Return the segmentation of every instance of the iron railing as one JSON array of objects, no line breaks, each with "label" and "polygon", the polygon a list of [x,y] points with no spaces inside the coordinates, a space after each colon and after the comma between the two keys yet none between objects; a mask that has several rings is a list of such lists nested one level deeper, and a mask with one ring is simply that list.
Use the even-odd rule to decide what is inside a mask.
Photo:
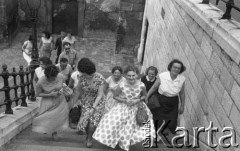
[{"label": "iron railing", "polygon": [[[232,8],[240,12],[240,8],[235,5],[234,0],[216,0],[216,5],[218,5],[219,1],[221,1],[225,3],[226,3],[226,10],[221,19],[231,19],[231,12]],[[202,3],[203,4],[209,4],[210,2],[210,0],[203,0]]]},{"label": "iron railing", "polygon": [[[0,77],[2,77],[4,85],[3,86],[0,90],[0,92],[3,92],[5,97],[4,98],[4,102],[2,103],[0,103],[0,107],[4,106],[5,105],[6,106],[5,113],[6,114],[13,114],[12,105],[13,102],[15,102],[17,107],[20,99],[21,101],[21,106],[26,107],[27,107],[26,97],[27,98],[34,101],[34,93],[33,82],[34,70],[27,67],[25,71],[22,65],[20,67],[19,72],[16,72],[16,70],[14,67],[12,73],[9,73],[8,70],[7,65],[3,64],[5,65],[2,65],[2,72],[0,73]],[[15,94],[11,95],[10,91],[11,93],[12,90],[14,93]],[[19,97],[18,91],[20,89],[20,95]],[[12,79],[12,80],[9,79],[13,78]],[[10,85],[11,82],[11,87]]]}]

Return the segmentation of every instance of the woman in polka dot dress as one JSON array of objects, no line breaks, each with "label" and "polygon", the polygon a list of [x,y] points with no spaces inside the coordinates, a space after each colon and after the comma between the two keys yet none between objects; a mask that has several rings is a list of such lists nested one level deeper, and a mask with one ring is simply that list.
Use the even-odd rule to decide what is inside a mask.
[{"label": "woman in polka dot dress", "polygon": [[[122,82],[114,92],[114,99],[118,102],[108,113],[104,114],[96,130],[93,135],[93,138],[102,143],[113,148],[115,148],[118,143],[121,149],[129,151],[130,146],[143,141],[146,137],[146,130],[143,126],[139,126],[136,121],[136,115],[138,107],[138,103],[144,100],[146,93],[146,89],[144,84],[139,80],[137,80],[138,69],[133,66],[128,66],[125,71],[127,81]],[[152,115],[145,103],[143,103],[148,115],[150,124],[150,133],[151,138],[155,137],[155,133],[154,124],[152,119]]]}]

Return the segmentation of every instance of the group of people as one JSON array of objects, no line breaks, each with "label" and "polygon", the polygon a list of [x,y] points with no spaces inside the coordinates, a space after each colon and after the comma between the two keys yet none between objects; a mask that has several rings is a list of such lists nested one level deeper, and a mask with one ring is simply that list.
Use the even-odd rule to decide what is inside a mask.
[{"label": "group of people", "polygon": [[[93,146],[93,138],[101,143],[114,148],[118,145],[122,150],[129,150],[131,145],[144,141],[146,138],[145,126],[138,121],[140,108],[144,111],[150,126],[149,129],[151,138],[155,138],[155,134],[163,123],[169,123],[164,133],[170,138],[174,136],[177,125],[178,115],[184,113],[185,99],[185,94],[184,89],[185,77],[181,74],[185,71],[185,67],[181,61],[177,59],[172,60],[167,67],[168,71],[159,73],[157,68],[153,66],[147,68],[145,75],[140,77],[138,68],[134,66],[127,66],[124,70],[119,66],[115,66],[112,70],[112,75],[105,79],[101,74],[96,71],[96,67],[93,61],[88,58],[83,58],[76,64],[77,57],[73,52],[71,41],[64,41],[64,32],[60,38],[62,45],[57,39],[55,44],[58,54],[55,66],[50,59],[51,54],[50,47],[43,43],[52,41],[52,38],[49,39],[49,34],[45,33],[45,37],[43,37],[40,52],[41,56],[39,60],[41,66],[36,69],[33,82],[36,96],[40,99],[40,104],[38,116],[33,120],[32,129],[35,132],[52,135],[54,140],[59,140],[58,131],[64,128],[68,128],[71,123],[69,115],[69,110],[77,106],[81,106],[81,112],[80,116],[72,128],[77,128],[77,131],[86,134],[86,146],[89,148]],[[66,88],[74,90],[68,97],[64,92]],[[30,46],[25,41],[24,52],[27,56],[27,50]],[[59,47],[63,48],[61,53]],[[28,41],[31,41],[31,36]]]},{"label": "group of people", "polygon": [[[60,58],[64,58],[63,57],[67,58],[69,63],[73,68],[76,66],[77,54],[75,48],[76,41],[77,41],[75,37],[69,31],[67,34],[63,31],[61,32],[59,37],[55,40],[54,39],[48,31],[43,31],[42,34],[42,36],[40,40],[38,49],[39,51],[39,56],[42,57],[46,57],[51,58],[52,53],[53,49],[57,51],[56,55],[57,54],[56,58],[55,63],[60,63]],[[31,35],[30,35],[27,41],[26,40],[22,46],[23,57],[30,66],[32,59],[33,40],[33,36]]]}]

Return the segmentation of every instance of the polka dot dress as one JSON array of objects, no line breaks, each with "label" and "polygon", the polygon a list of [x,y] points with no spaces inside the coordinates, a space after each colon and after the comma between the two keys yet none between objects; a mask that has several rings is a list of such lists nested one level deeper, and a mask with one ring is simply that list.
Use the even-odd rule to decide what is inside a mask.
[{"label": "polka dot dress", "polygon": [[[128,106],[124,103],[121,103],[116,101],[117,103],[112,109],[103,116],[94,134],[93,133],[93,138],[102,143],[113,148],[115,148],[117,144],[123,149],[128,151],[130,148],[130,146],[143,141],[146,137],[145,138],[146,133],[144,127],[139,127],[136,122],[136,119],[137,105],[132,106]],[[130,100],[135,98],[139,98],[142,90],[145,86],[142,82],[138,81],[138,84],[134,86],[135,87],[129,85],[125,82],[121,83],[119,86],[122,92],[120,96],[121,97],[125,97],[129,102]],[[152,119],[152,115],[150,111],[144,103],[144,107],[145,107],[149,116],[150,124],[150,128],[151,136],[154,137],[155,133],[154,124]]]}]

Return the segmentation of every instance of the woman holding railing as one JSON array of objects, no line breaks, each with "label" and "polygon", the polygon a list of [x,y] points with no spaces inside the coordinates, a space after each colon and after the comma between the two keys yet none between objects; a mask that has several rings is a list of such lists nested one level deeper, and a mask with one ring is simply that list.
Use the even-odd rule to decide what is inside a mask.
[{"label": "woman holding railing", "polygon": [[59,73],[59,72],[58,68],[54,65],[50,65],[45,69],[44,73],[45,75],[39,79],[36,85],[36,97],[41,97],[42,99],[40,105],[39,111],[39,115],[33,120],[32,129],[32,131],[45,134],[51,134],[54,140],[58,140],[57,131],[64,127],[67,128],[68,126],[68,114],[69,112],[68,105],[65,99],[63,92],[63,85],[65,81],[63,75]]}]

